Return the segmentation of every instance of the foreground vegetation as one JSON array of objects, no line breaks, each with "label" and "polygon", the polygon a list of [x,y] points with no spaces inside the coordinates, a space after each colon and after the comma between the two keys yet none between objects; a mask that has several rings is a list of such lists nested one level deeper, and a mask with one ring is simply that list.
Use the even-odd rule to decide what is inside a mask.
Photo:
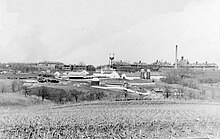
[{"label": "foreground vegetation", "polygon": [[220,81],[220,71],[218,70],[209,70],[205,71],[197,69],[198,70],[194,69],[184,68],[180,68],[177,72],[175,69],[163,71],[163,72],[166,76],[166,78],[164,79],[162,79],[162,81],[170,84],[180,84],[184,86],[187,86],[191,88],[198,89],[198,84],[202,83],[209,84],[219,83]]},{"label": "foreground vegetation", "polygon": [[132,102],[121,102],[85,103],[87,104],[82,103],[75,105],[62,105],[44,108],[26,108],[26,110],[15,113],[15,112],[7,113],[9,114],[0,115],[0,134],[1,138],[77,138],[151,138],[184,138],[195,137],[220,138],[220,116],[219,105],[209,104],[195,104],[177,103],[154,101],[136,101]]},{"label": "foreground vegetation", "polygon": [[[65,86],[60,85],[54,86],[44,86],[33,88],[20,88],[19,84],[13,81],[3,82],[1,92],[5,93],[0,95],[0,103],[6,106],[0,108],[0,139],[7,138],[80,138],[122,138],[126,139],[133,138],[183,138],[196,138],[200,137],[207,138],[220,138],[220,104],[198,102],[198,99],[206,100],[208,92],[205,90],[211,90],[215,91],[213,87],[205,86],[201,89],[200,85],[194,82],[197,76],[188,74],[191,77],[180,77],[180,80],[171,79],[176,76],[170,76],[163,82],[170,81],[179,81],[169,84],[159,83],[155,84],[165,88],[165,93],[170,94],[174,87],[187,98],[184,102],[179,99],[171,102],[169,99],[154,101],[142,101],[144,100],[134,101],[136,98],[140,98],[141,96],[123,91],[102,90],[93,88],[88,85],[78,86],[69,85]],[[16,97],[17,93],[6,94],[7,91],[14,92],[18,91],[25,93]],[[146,86],[142,86],[142,90],[150,88]],[[121,99],[126,101],[111,101],[116,99]],[[216,91],[219,95],[219,88],[216,88]],[[123,98],[133,98],[129,101]],[[212,99],[219,96],[212,95]],[[17,108],[18,103],[21,107]],[[203,83],[199,80],[199,84]],[[60,103],[68,103],[63,105]],[[33,104],[33,99],[35,104]]]}]

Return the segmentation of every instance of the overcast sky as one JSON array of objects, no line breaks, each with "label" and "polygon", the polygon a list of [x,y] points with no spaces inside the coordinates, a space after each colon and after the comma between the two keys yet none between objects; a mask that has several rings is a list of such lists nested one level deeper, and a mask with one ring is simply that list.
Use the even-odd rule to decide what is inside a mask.
[{"label": "overcast sky", "polygon": [[120,60],[124,60],[132,62],[140,60],[144,62],[151,63],[157,59],[167,61],[174,63],[174,59],[175,45],[178,44],[179,48],[178,53],[178,57],[184,56],[191,62],[199,61],[200,62],[214,62],[220,65],[220,7],[220,2],[217,0],[0,0],[0,62],[37,62],[46,60],[59,61],[69,64],[76,64],[82,61],[87,64],[92,64],[96,65],[103,64],[107,64],[109,53],[115,53],[115,59]]}]

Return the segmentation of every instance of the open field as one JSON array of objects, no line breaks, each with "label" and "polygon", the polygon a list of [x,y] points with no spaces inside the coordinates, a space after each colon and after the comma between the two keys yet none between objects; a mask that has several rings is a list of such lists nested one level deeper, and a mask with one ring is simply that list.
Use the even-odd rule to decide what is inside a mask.
[{"label": "open field", "polygon": [[200,137],[205,138],[213,138],[220,139],[220,104],[208,103],[203,103],[160,101],[144,101],[122,102],[114,102],[98,101],[100,102],[87,103],[83,103],[64,105],[37,107],[28,107],[19,111],[9,111],[6,113],[0,115],[0,132],[1,138],[75,138],[121,138],[125,139],[134,138],[162,138],[166,139],[173,138],[179,139],[192,138],[196,138]]},{"label": "open field", "polygon": [[23,97],[25,96],[21,93],[15,92],[17,93],[0,93],[0,110],[3,107],[9,107],[7,108],[16,107],[14,108],[18,107],[22,107],[27,106],[37,105],[41,104],[44,105],[48,103],[52,103],[51,102],[47,100],[43,101],[37,97],[36,96],[28,97]]}]

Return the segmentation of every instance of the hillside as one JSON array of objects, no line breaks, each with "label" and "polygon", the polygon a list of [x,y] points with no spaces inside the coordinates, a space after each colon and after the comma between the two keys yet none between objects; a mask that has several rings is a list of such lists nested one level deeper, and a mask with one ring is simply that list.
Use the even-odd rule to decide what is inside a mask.
[{"label": "hillside", "polygon": [[35,97],[25,97],[23,94],[19,93],[0,93],[0,107],[16,106],[28,106],[35,105],[44,104],[48,104],[52,102],[46,101],[40,101],[42,100]]},{"label": "hillside", "polygon": [[107,102],[89,103],[78,105],[59,105],[51,107],[28,107],[22,110],[22,109],[16,113],[12,111],[2,115],[0,111],[0,138],[83,138],[87,139],[92,138],[147,138],[145,139],[160,138],[186,139],[195,138],[219,138],[220,133],[219,104],[192,103],[178,102],[175,103],[170,101],[165,102],[157,101],[134,101],[132,102]]}]

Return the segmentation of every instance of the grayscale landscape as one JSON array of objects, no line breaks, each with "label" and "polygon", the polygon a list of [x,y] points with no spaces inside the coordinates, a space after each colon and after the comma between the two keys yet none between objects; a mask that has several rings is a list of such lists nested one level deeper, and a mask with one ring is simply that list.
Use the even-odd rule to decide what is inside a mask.
[{"label": "grayscale landscape", "polygon": [[140,139],[220,139],[220,54],[220,9],[220,2],[216,0],[119,0],[64,0],[0,0],[0,139]]}]

